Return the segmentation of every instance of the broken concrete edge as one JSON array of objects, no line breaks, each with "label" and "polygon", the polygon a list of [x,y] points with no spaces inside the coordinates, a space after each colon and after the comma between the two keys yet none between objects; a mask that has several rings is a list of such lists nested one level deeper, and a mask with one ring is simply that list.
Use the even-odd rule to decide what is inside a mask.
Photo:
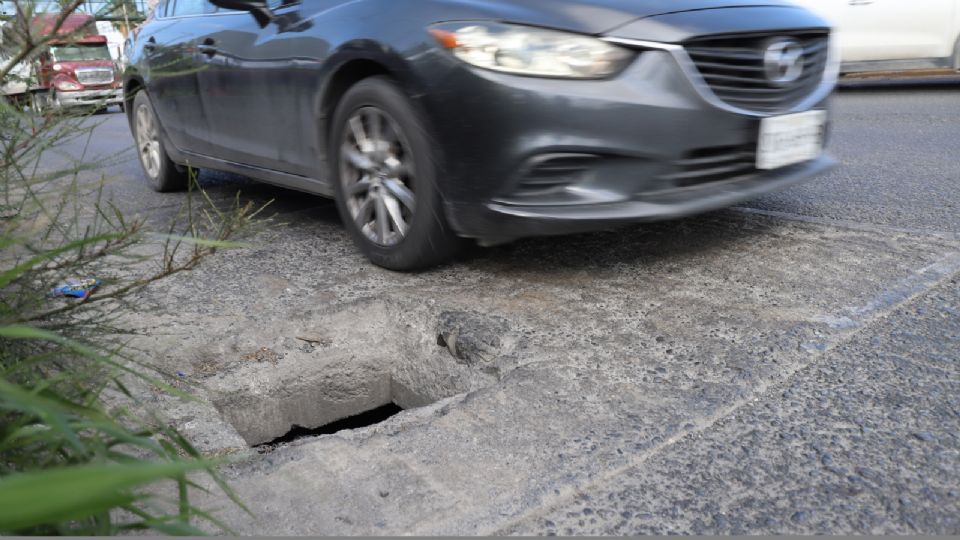
[{"label": "broken concrete edge", "polygon": [[[325,309],[319,323],[309,327],[294,323],[280,335],[260,336],[253,331],[228,346],[195,351],[196,362],[222,366],[212,372],[202,372],[198,386],[227,423],[249,446],[261,445],[282,436],[295,426],[313,429],[392,403],[404,409],[418,408],[442,399],[496,383],[516,362],[511,358],[519,339],[511,334],[511,324],[506,318],[453,309],[420,306],[415,308],[394,299],[358,299],[336,309]],[[290,336],[322,336],[331,343],[325,347],[305,347]],[[460,342],[453,350],[437,345],[437,336],[455,333]],[[262,361],[247,351],[267,351],[272,361]]]},{"label": "broken concrete edge", "polygon": [[265,461],[264,454],[255,447],[237,448],[225,454],[229,461],[220,468],[231,475],[250,474],[267,471],[264,467],[274,465],[292,458],[297,449],[325,439],[339,439],[345,441],[361,441],[377,435],[393,436],[401,432],[421,426],[447,414],[470,397],[475,391],[456,395],[419,407],[406,409],[382,422],[361,428],[342,431],[332,434],[300,439],[279,445],[270,450],[270,457]]}]

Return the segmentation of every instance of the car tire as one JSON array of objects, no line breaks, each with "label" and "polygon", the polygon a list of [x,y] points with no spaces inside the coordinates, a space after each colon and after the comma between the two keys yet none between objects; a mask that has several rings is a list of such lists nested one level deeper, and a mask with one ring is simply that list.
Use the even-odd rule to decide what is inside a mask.
[{"label": "car tire", "polygon": [[394,81],[388,77],[376,76],[361,81],[347,91],[335,112],[331,132],[329,154],[338,210],[353,240],[370,261],[379,266],[396,271],[413,271],[432,267],[450,260],[463,247],[464,241],[455,234],[447,221],[440,192],[437,187],[441,158],[422,115]]},{"label": "car tire", "polygon": [[38,91],[30,93],[30,105],[31,109],[34,113],[39,115],[51,110],[58,108],[54,90],[50,90],[46,91]]},{"label": "car tire", "polygon": [[37,115],[43,114],[46,108],[46,93],[36,92],[31,92],[28,97],[30,110]]},{"label": "car tire", "polygon": [[131,119],[137,152],[146,178],[150,187],[157,192],[168,192],[181,191],[187,188],[189,176],[187,170],[179,167],[169,158],[162,138],[160,134],[160,126],[149,98],[145,91],[139,91],[133,101],[133,112]]}]

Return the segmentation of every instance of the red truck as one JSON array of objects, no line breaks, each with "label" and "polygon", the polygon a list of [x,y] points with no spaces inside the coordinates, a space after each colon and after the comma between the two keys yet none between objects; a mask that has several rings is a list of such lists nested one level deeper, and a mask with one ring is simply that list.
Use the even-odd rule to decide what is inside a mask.
[{"label": "red truck", "polygon": [[[121,77],[110,54],[107,37],[98,34],[94,17],[86,14],[70,14],[64,21],[55,36],[28,66],[21,66],[20,73],[30,73],[29,82],[16,89],[11,85],[5,88],[5,93],[12,99],[33,98],[30,100],[42,107],[47,106],[68,108],[80,106],[103,108],[110,105],[122,105]],[[59,14],[49,13],[35,16],[31,22],[34,36],[49,36],[53,34]],[[30,94],[25,96],[11,95],[18,90]]]}]

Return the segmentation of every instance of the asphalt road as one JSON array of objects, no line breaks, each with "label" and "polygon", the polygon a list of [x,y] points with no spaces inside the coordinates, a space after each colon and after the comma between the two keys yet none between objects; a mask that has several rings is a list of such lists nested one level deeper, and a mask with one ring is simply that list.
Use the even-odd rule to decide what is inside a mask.
[{"label": "asphalt road", "polygon": [[[250,240],[251,248],[220,253],[190,275],[179,276],[142,294],[128,322],[148,335],[138,344],[163,366],[201,384],[199,404],[153,394],[153,403],[206,451],[239,453],[248,457],[228,470],[232,485],[258,515],[253,519],[213,496],[207,500],[238,533],[301,534],[894,533],[960,533],[960,84],[956,77],[921,84],[859,83],[837,95],[831,149],[843,167],[805,185],[706,216],[567,238],[534,239],[472,252],[453,265],[418,275],[398,275],[369,266],[353,249],[330,202],[223,174],[203,173],[201,181],[213,195],[273,200],[273,221]],[[164,216],[183,196],[153,194],[142,185],[123,115],[103,115],[88,151],[118,158],[107,170],[113,197],[128,211]],[[248,454],[249,446],[337,410],[340,417],[380,405],[386,399],[409,409],[378,426],[298,441],[263,454]],[[272,350],[275,362],[250,362],[250,352]],[[470,345],[438,347],[437,333]],[[62,151],[77,156],[80,141]]]},{"label": "asphalt road", "polygon": [[959,79],[943,78],[918,83],[858,82],[842,90],[835,102],[836,113],[831,150],[843,164],[839,170],[811,184],[766,197],[747,206],[754,208],[834,220],[844,220],[887,227],[933,231],[957,232],[960,227],[960,169],[957,119],[960,115],[960,106],[957,102]]}]

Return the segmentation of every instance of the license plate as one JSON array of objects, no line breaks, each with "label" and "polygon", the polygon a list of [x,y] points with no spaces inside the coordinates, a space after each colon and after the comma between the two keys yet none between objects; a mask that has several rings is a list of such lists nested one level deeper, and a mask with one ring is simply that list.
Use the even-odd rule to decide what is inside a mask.
[{"label": "license plate", "polygon": [[815,159],[823,152],[825,130],[827,118],[826,112],[820,110],[761,119],[759,143],[757,154],[757,169],[770,170]]}]

